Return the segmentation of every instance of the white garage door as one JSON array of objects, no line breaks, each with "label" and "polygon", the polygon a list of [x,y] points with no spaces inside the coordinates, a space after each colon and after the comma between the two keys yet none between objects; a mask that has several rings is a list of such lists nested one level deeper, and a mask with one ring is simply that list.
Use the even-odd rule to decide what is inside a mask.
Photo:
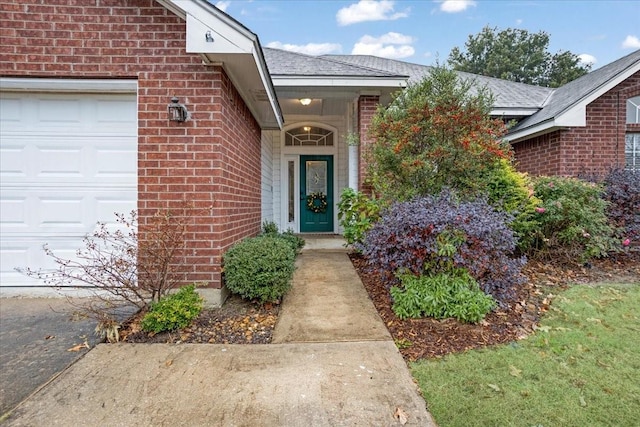
[{"label": "white garage door", "polygon": [[42,246],[46,242],[58,255],[73,258],[76,250],[82,246],[82,237],[94,231],[97,221],[114,222],[114,212],[126,213],[136,208],[137,192],[137,107],[135,94],[61,93],[6,92],[0,92],[0,233],[1,237],[0,282],[3,294],[14,293],[37,293],[42,283],[16,272],[14,267],[51,268],[54,263],[43,254]]}]

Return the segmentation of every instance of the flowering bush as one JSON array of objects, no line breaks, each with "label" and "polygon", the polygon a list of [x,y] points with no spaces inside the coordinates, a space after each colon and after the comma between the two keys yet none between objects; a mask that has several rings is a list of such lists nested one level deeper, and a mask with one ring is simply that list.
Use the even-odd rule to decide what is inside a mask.
[{"label": "flowering bush", "polygon": [[478,178],[499,159],[510,159],[512,154],[510,145],[501,139],[507,129],[502,121],[491,119],[490,114],[493,103],[491,95],[485,88],[479,87],[471,81],[460,79],[455,72],[441,67],[435,67],[425,79],[398,94],[388,108],[380,107],[373,120],[370,134],[375,140],[369,153],[368,173],[377,194],[390,201],[405,201],[417,196],[439,193],[444,188],[450,188],[465,196],[474,196],[484,189],[484,183]]},{"label": "flowering bush", "polygon": [[600,185],[583,181],[575,178],[547,177],[540,177],[535,180],[534,188],[536,196],[542,200],[542,206],[536,210],[540,227],[531,253],[543,258],[560,256],[568,258],[576,258],[583,263],[593,257],[606,256],[609,251],[619,248],[620,244],[614,239],[615,231],[610,225],[606,213],[608,204],[601,196],[603,192]]},{"label": "flowering bush", "polygon": [[494,210],[486,201],[481,199],[467,202],[458,202],[455,196],[447,191],[436,197],[430,196],[418,198],[408,202],[397,202],[383,212],[381,217],[365,235],[364,241],[360,248],[372,267],[387,278],[390,285],[397,283],[396,274],[434,275],[458,268],[466,269],[484,291],[501,301],[506,301],[513,293],[514,287],[525,281],[520,271],[525,262],[524,258],[512,258],[516,243],[513,233],[507,226],[508,215]]}]

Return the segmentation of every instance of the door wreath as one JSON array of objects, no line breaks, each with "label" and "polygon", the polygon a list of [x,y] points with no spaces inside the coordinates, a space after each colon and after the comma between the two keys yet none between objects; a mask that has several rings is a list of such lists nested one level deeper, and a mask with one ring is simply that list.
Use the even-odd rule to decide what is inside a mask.
[{"label": "door wreath", "polygon": [[311,193],[307,195],[307,204],[306,202],[307,209],[315,213],[325,213],[327,209],[328,205],[327,198],[325,194],[321,192]]}]

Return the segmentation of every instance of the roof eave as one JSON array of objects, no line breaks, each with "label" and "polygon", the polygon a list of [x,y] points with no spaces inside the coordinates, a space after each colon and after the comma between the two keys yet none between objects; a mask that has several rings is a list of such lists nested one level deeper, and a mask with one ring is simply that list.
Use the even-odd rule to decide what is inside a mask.
[{"label": "roof eave", "polygon": [[[186,44],[186,52],[199,54],[206,65],[220,65],[224,68],[250,110],[262,128],[282,128],[284,120],[258,37],[242,24],[204,0],[157,0],[161,5],[186,21],[187,25]],[[258,87],[265,92],[266,99],[256,99],[252,92],[257,92]],[[208,41],[205,35],[208,33],[213,35],[213,41]]]},{"label": "roof eave", "polygon": [[301,86],[318,87],[358,87],[381,88],[392,88],[401,89],[407,86],[407,78],[381,77],[362,77],[340,76],[284,76],[272,75],[272,80],[275,87],[297,87]]}]

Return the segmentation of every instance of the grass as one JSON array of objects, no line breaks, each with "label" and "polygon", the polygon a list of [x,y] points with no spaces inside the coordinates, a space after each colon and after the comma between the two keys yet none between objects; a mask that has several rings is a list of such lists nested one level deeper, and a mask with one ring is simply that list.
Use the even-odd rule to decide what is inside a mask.
[{"label": "grass", "polygon": [[411,365],[412,373],[419,383],[430,411],[440,427],[455,426],[640,426],[640,284],[635,285],[575,286],[557,296],[536,333],[525,340],[491,348],[447,356],[441,359],[421,361]]}]

